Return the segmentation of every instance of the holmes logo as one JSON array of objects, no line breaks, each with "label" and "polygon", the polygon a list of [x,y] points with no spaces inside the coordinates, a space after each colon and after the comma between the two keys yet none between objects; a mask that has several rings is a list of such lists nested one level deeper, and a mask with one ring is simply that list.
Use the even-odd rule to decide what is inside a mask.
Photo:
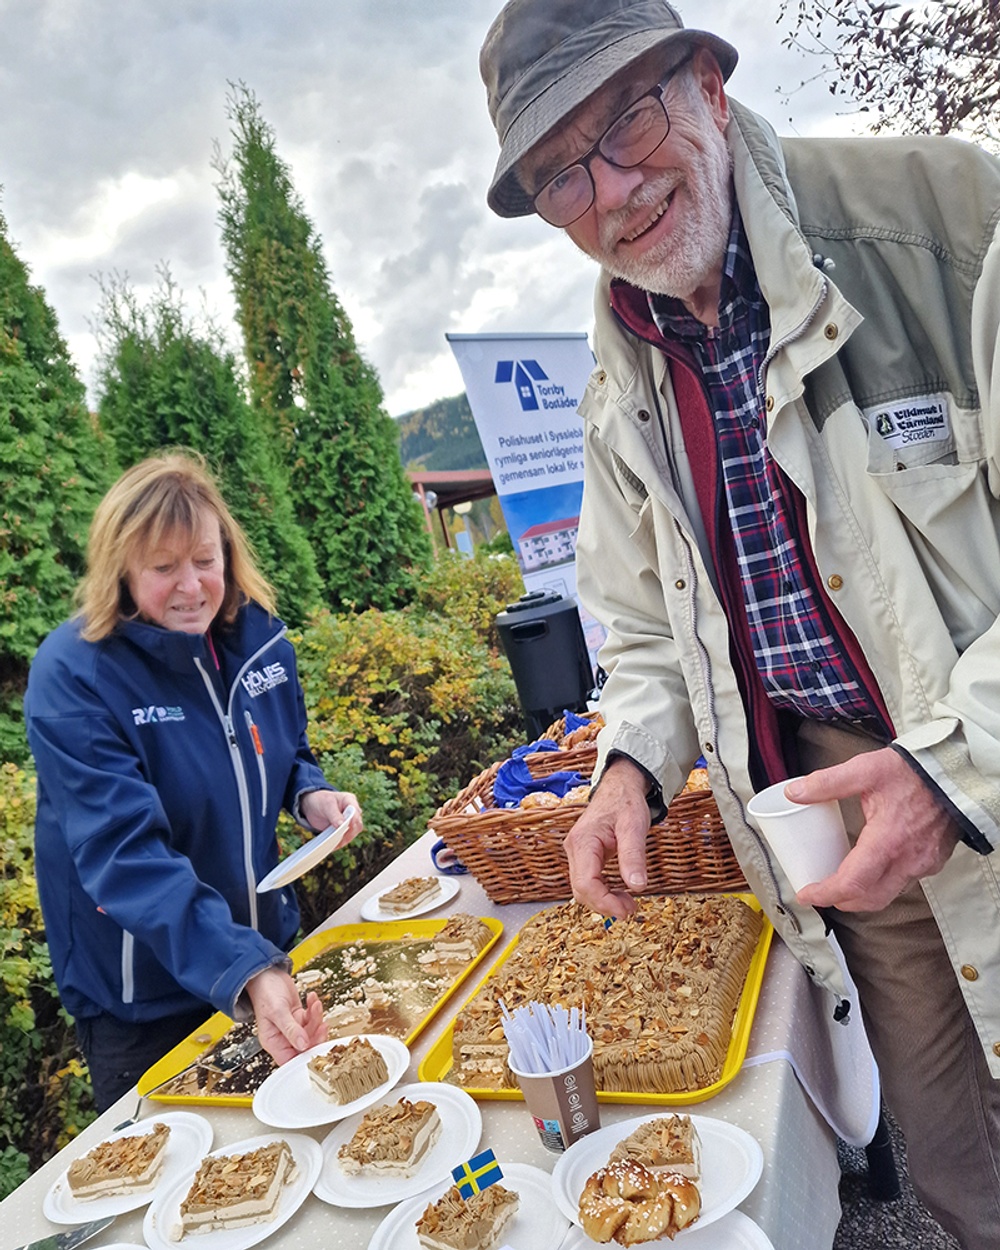
[{"label": "holmes logo", "polygon": [[185,717],[182,707],[149,706],[140,708],[133,708],[132,713],[135,725],[144,725],[162,723],[170,721],[183,721]]},{"label": "holmes logo", "polygon": [[242,685],[251,698],[255,698],[279,685],[288,681],[288,676],[282,664],[276,662],[260,670],[249,670],[242,679]]}]

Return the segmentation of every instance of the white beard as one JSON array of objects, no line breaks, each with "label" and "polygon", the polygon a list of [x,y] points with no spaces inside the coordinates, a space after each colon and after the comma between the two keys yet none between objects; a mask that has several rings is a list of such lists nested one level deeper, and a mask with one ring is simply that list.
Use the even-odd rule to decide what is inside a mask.
[{"label": "white beard", "polygon": [[[598,250],[591,254],[608,272],[643,290],[684,299],[720,274],[729,238],[732,220],[731,155],[724,138],[706,110],[705,142],[695,161],[685,173],[669,169],[643,182],[625,207],[606,215],[601,223]],[[628,223],[636,222],[638,209],[654,209],[672,192],[681,198],[674,211],[680,210],[672,229],[662,240],[640,255],[631,257],[616,255],[616,245]]]}]

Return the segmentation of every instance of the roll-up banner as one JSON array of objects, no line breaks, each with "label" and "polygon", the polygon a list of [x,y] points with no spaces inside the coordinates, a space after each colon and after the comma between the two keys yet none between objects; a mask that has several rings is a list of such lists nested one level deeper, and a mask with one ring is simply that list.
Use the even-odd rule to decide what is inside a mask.
[{"label": "roll-up banner", "polygon": [[579,603],[576,587],[575,553],[583,486],[583,425],[577,409],[595,362],[585,333],[546,334],[446,334],[465,382],[466,392],[527,590],[555,591],[577,601],[592,665],[606,631]]}]

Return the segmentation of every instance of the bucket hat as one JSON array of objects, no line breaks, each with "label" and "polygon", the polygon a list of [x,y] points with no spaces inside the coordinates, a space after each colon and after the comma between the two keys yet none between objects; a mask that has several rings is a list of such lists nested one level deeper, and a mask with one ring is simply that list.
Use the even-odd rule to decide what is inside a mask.
[{"label": "bucket hat", "polygon": [[672,43],[705,45],[715,56],[727,80],[739,57],[733,46],[709,32],[685,28],[678,12],[665,0],[509,0],[490,28],[480,54],[480,71],[487,90],[489,111],[502,148],[486,200],[500,217],[527,216],[534,211],[532,202],[514,173],[517,162],[576,108],[621,70],[651,49]]}]

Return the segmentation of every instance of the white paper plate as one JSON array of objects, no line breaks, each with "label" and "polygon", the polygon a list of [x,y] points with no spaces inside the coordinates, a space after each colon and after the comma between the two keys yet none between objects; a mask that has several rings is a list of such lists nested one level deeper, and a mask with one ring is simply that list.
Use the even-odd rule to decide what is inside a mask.
[{"label": "white paper plate", "polygon": [[[504,1229],[503,1243],[519,1250],[554,1250],[566,1233],[568,1222],[553,1203],[551,1177],[541,1169],[525,1164],[506,1164],[500,1159],[504,1187],[519,1193],[520,1205],[514,1220]],[[440,1197],[450,1186],[450,1181],[394,1207],[378,1227],[369,1243],[368,1250],[421,1250],[415,1227],[426,1206]]]},{"label": "white paper plate", "polygon": [[[706,1228],[700,1228],[697,1223],[677,1236],[683,1237],[684,1250],[774,1250],[773,1243],[757,1224],[739,1210],[733,1210]],[[596,1243],[578,1227],[573,1227],[558,1250],[590,1250]],[[675,1244],[662,1239],[654,1245],[666,1247]]]},{"label": "white paper plate", "polygon": [[441,887],[440,891],[430,898],[405,913],[383,911],[380,905],[381,896],[396,887],[390,885],[365,901],[360,910],[360,917],[366,921],[382,922],[408,919],[436,909],[456,896],[460,888],[460,883],[454,876],[438,876]]},{"label": "white paper plate", "polygon": [[256,885],[257,893],[267,892],[291,883],[320,862],[339,847],[341,838],[346,833],[355,809],[351,806],[346,809],[347,814],[341,824],[335,827],[331,825],[314,836],[281,862]]},{"label": "white paper plate", "polygon": [[93,1246],[91,1250],[149,1250],[144,1244],[121,1242],[105,1243]]},{"label": "white paper plate", "polygon": [[[716,1221],[731,1211],[751,1193],[762,1173],[763,1153],[759,1143],[743,1129],[718,1119],[692,1115],[691,1120],[700,1137],[702,1173],[700,1183],[702,1209],[696,1226],[677,1234],[678,1241]],[[588,1177],[606,1164],[616,1144],[643,1123],[662,1117],[662,1112],[614,1124],[579,1139],[557,1160],[552,1177],[554,1198],[562,1211],[573,1223],[578,1223],[578,1201]]]},{"label": "white paper plate", "polygon": [[319,1126],[339,1121],[367,1108],[382,1099],[403,1076],[409,1064],[410,1054],[405,1044],[396,1038],[385,1035],[362,1034],[383,1055],[389,1074],[388,1080],[366,1094],[348,1103],[337,1104],[326,1098],[309,1077],[307,1065],[311,1057],[326,1053],[337,1046],[346,1046],[356,1039],[351,1037],[330,1040],[303,1052],[279,1067],[266,1079],[254,1095],[252,1106],[254,1115],[263,1123],[272,1127],[293,1129]]},{"label": "white paper plate", "polygon": [[178,1250],[179,1246],[196,1247],[200,1250],[246,1250],[274,1233],[295,1213],[310,1193],[322,1166],[322,1152],[319,1144],[307,1136],[299,1134],[269,1134],[248,1139],[222,1147],[210,1153],[229,1155],[245,1153],[279,1140],[287,1141],[298,1167],[298,1174],[281,1192],[276,1216],[268,1222],[187,1235],[180,1243],[171,1239],[171,1232],[179,1221],[179,1208],[188,1191],[195,1172],[202,1161],[200,1157],[189,1164],[187,1172],[171,1187],[160,1191],[147,1211],[143,1223],[143,1235],[150,1250]]},{"label": "white paper plate", "polygon": [[[54,1223],[77,1224],[138,1209],[150,1203],[159,1192],[188,1170],[192,1158],[199,1158],[212,1146],[213,1130],[209,1122],[199,1114],[179,1111],[155,1115],[111,1134],[104,1140],[147,1134],[154,1123],[165,1123],[171,1130],[160,1175],[154,1187],[142,1193],[81,1200],[72,1196],[67,1179],[68,1165],[50,1188],[43,1202],[43,1214]],[[88,1151],[78,1151],[75,1157],[80,1157]]]},{"label": "white paper plate", "polygon": [[437,1141],[425,1157],[416,1173],[410,1177],[350,1176],[342,1170],[337,1157],[339,1148],[351,1139],[365,1115],[363,1111],[339,1123],[322,1142],[324,1166],[313,1192],[324,1201],[341,1207],[365,1208],[396,1203],[426,1191],[451,1176],[451,1169],[476,1154],[481,1135],[482,1119],[479,1107],[469,1094],[457,1087],[438,1082],[419,1082],[395,1088],[385,1101],[393,1103],[403,1096],[413,1101],[424,1100],[436,1105],[441,1121],[441,1132]]}]

